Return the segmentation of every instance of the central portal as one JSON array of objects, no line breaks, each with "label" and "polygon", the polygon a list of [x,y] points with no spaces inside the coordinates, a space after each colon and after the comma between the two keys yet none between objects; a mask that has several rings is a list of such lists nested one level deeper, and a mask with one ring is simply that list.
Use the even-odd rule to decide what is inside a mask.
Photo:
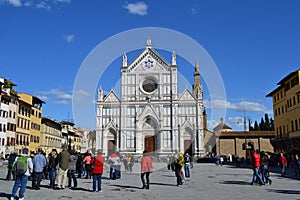
[{"label": "central portal", "polygon": [[144,141],[144,145],[145,149],[143,150],[145,150],[152,156],[154,156],[155,152],[155,137],[153,136],[145,136]]}]

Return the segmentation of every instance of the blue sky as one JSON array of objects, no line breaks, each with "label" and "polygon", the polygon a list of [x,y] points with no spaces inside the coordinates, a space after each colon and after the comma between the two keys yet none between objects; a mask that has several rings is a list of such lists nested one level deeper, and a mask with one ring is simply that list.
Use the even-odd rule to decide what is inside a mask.
[{"label": "blue sky", "polygon": [[[130,29],[145,27],[159,27],[171,29],[185,34],[200,43],[211,57],[217,66],[223,79],[226,91],[227,101],[209,103],[210,98],[205,86],[204,95],[208,113],[212,106],[228,106],[225,122],[236,130],[243,130],[243,125],[240,118],[244,116],[243,108],[247,119],[258,120],[267,112],[273,118],[271,98],[265,98],[266,94],[275,89],[278,81],[290,72],[300,68],[300,2],[296,0],[286,1],[275,0],[263,1],[254,0],[250,1],[231,0],[223,1],[172,1],[168,0],[136,1],[62,0],[0,0],[0,76],[8,79],[17,84],[16,90],[38,96],[46,102],[43,108],[43,115],[59,120],[68,119],[72,119],[72,94],[75,77],[83,61],[97,45],[111,36]],[[121,59],[117,59],[106,71],[105,77],[118,77],[120,73]],[[117,84],[111,79],[107,80],[102,77],[99,84],[107,92]],[[85,123],[76,125],[95,129],[95,119],[86,119]],[[178,58],[179,71],[186,65],[190,65],[184,59]],[[182,71],[191,84],[193,80],[192,73]],[[128,57],[129,62],[139,51],[131,53]],[[85,95],[94,95],[79,91]],[[217,121],[208,121],[214,125]]]}]

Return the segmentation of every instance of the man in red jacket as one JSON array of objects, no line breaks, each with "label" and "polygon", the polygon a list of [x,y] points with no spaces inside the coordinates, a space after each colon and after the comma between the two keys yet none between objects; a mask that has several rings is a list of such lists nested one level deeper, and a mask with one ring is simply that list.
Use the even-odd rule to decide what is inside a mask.
[{"label": "man in red jacket", "polygon": [[265,185],[262,179],[260,171],[260,154],[258,149],[257,149],[253,152],[252,159],[253,157],[252,163],[253,161],[253,178],[251,184],[254,185],[255,185],[255,181],[256,183],[257,179],[260,185]]},{"label": "man in red jacket", "polygon": [[282,154],[284,153],[280,153],[279,156],[278,164],[281,168],[281,175],[284,176],[285,174],[285,167],[287,166],[287,162],[286,157]]},{"label": "man in red jacket", "polygon": [[93,185],[93,192],[96,192],[96,183],[98,180],[98,184],[97,186],[98,192],[102,192],[101,184],[102,180],[102,177],[104,165],[104,157],[102,155],[102,149],[98,149],[97,151],[97,155],[96,157],[92,157],[91,162],[92,163],[96,162],[95,163],[95,165],[93,169],[92,168]]}]

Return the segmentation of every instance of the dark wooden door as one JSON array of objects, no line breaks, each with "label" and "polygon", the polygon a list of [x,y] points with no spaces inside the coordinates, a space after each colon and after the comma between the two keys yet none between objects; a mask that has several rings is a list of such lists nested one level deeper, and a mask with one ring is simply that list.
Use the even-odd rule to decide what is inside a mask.
[{"label": "dark wooden door", "polygon": [[110,156],[113,152],[114,154],[115,148],[115,140],[109,140],[108,143],[108,153],[107,151],[108,154],[106,155]]},{"label": "dark wooden door", "polygon": [[155,150],[155,140],[154,136],[146,136],[144,140],[144,144],[145,148],[146,151],[153,155]]}]

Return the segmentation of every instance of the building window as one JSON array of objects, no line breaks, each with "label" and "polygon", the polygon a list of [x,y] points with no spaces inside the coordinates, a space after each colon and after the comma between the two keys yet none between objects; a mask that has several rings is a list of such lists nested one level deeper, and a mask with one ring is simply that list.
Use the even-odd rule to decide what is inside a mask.
[{"label": "building window", "polygon": [[298,131],[298,123],[296,119],[295,122],[295,130]]},{"label": "building window", "polygon": [[294,123],[295,122],[291,121],[291,131],[294,132]]},{"label": "building window", "polygon": [[133,131],[130,131],[126,133],[126,147],[129,148],[134,148],[135,136]]},{"label": "building window", "polygon": [[170,148],[171,146],[171,135],[170,131],[164,131],[163,134],[163,144],[164,148]]}]

